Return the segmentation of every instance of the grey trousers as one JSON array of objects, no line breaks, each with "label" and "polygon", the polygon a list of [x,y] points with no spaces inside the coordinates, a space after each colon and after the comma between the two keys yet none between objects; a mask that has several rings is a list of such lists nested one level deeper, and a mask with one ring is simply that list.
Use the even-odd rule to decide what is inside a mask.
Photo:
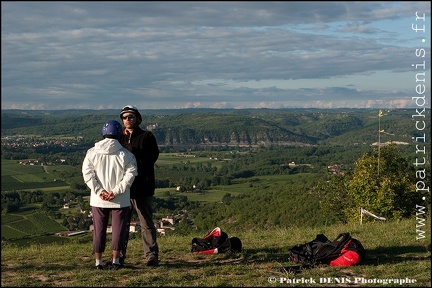
[{"label": "grey trousers", "polygon": [[[140,222],[144,253],[147,261],[154,259],[158,259],[159,249],[156,238],[157,234],[156,228],[153,221],[153,209],[152,211],[153,196],[147,196],[136,199],[131,199],[131,204],[133,208],[137,213]],[[123,255],[126,256],[127,242],[125,248],[123,251]],[[132,208],[130,212],[132,215]]]}]

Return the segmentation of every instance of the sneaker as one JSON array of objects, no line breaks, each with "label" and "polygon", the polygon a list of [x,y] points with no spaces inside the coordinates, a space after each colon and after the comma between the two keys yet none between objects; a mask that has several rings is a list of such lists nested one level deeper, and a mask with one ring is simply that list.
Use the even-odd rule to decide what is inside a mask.
[{"label": "sneaker", "polygon": [[103,270],[103,268],[104,270],[103,265],[99,265],[95,266],[95,269],[98,270]]},{"label": "sneaker", "polygon": [[152,259],[147,262],[147,266],[158,266],[159,264],[159,263],[158,259],[154,258]]},{"label": "sneaker", "polygon": [[[125,262],[125,258],[127,257],[121,255],[119,259],[120,265],[124,266]],[[112,256],[108,259],[107,264],[108,265],[112,265],[113,260]]]},{"label": "sneaker", "polygon": [[113,263],[112,264],[110,269],[113,270],[118,270],[122,268],[122,265]]}]

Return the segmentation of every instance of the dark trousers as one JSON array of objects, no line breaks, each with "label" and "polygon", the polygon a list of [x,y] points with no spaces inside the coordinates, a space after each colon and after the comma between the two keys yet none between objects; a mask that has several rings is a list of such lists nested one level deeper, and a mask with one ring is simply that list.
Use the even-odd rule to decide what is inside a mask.
[{"label": "dark trousers", "polygon": [[120,250],[124,247],[127,240],[127,236],[126,229],[129,215],[130,211],[130,207],[118,208],[106,208],[92,207],[93,223],[94,228],[93,235],[93,252],[99,253],[103,253],[106,247],[107,231],[108,224],[110,215],[112,216],[111,223],[112,221],[112,241],[111,246],[112,250]]},{"label": "dark trousers", "polygon": [[[156,228],[153,221],[153,209],[152,211],[153,196],[147,196],[136,199],[131,199],[131,205],[137,213],[140,223],[141,233],[143,244],[144,254],[147,260],[158,259],[159,248],[156,240],[157,234]],[[126,257],[127,241],[125,247],[121,254]],[[130,218],[132,214],[133,210],[131,208],[129,220],[130,225]],[[127,228],[127,240],[129,236],[129,228]]]}]

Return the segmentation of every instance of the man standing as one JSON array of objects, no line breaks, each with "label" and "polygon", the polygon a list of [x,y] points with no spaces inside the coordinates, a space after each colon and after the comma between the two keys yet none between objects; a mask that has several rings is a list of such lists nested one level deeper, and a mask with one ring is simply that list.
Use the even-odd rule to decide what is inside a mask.
[{"label": "man standing", "polygon": [[122,136],[122,125],[118,122],[114,120],[110,120],[102,126],[102,135],[104,139],[95,143],[94,147],[90,148],[87,152],[82,165],[82,173],[84,181],[91,190],[90,203],[93,220],[93,250],[95,257],[95,265],[96,269],[103,269],[103,265],[102,254],[106,249],[107,230],[110,214],[112,217],[112,242],[111,246],[112,250],[111,267],[116,270],[121,267],[120,258],[120,254],[127,240],[126,229],[130,212],[130,188],[137,173],[137,167],[136,160],[133,154],[122,146],[119,141]]},{"label": "man standing", "polygon": [[[159,263],[159,250],[156,238],[156,228],[153,221],[153,213],[152,206],[155,189],[155,176],[154,165],[159,156],[159,148],[155,137],[151,131],[142,130],[139,126],[142,121],[142,117],[136,106],[128,105],[121,109],[120,115],[124,128],[121,142],[123,146],[133,153],[137,159],[138,174],[131,187],[131,204],[137,213],[140,223],[144,252],[147,262],[147,266],[157,266]],[[127,242],[123,251],[122,250],[123,262],[126,257]]]}]

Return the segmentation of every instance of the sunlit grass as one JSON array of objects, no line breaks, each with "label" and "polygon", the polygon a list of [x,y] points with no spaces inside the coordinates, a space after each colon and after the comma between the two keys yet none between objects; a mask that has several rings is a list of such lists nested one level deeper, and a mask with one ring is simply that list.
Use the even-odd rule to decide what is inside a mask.
[{"label": "sunlit grass", "polygon": [[[205,235],[193,234],[185,236],[173,235],[158,238],[161,266],[152,268],[146,267],[140,238],[132,238],[129,243],[127,264],[124,269],[116,271],[98,271],[94,269],[94,260],[91,250],[91,238],[76,238],[67,244],[34,244],[22,247],[7,244],[2,246],[2,286],[16,287],[33,286],[57,287],[61,286],[144,287],[275,287],[276,284],[268,281],[270,275],[279,278],[313,279],[318,283],[320,278],[346,278],[363,277],[367,279],[414,279],[416,283],[404,286],[415,287],[431,287],[430,272],[431,267],[430,252],[425,248],[430,242],[430,238],[417,240],[415,236],[415,220],[405,220],[397,222],[381,222],[362,224],[341,225],[313,228],[278,228],[253,232],[247,231],[225,231],[230,236],[240,237],[244,250],[240,253],[197,255],[190,252],[192,238]],[[343,232],[350,232],[354,238],[359,239],[366,248],[366,259],[361,265],[350,267],[338,267],[324,266],[305,270],[298,274],[290,274],[280,269],[292,264],[287,257],[288,249],[294,245],[309,242],[319,233],[323,233],[332,240]],[[277,283],[278,286],[294,286],[298,287],[311,286],[321,286],[334,287],[334,284],[319,283],[313,285]],[[389,287],[404,287],[399,284],[353,285],[340,285],[336,286]],[[109,258],[109,248],[103,258]]]}]

